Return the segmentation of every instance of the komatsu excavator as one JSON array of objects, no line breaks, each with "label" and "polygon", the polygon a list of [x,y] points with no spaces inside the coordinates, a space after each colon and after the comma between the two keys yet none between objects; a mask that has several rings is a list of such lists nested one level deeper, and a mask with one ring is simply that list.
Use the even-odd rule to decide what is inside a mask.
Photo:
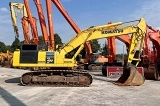
[{"label": "komatsu excavator", "polygon": [[[130,47],[128,53],[128,60],[126,65],[124,68],[122,76],[115,82],[113,83],[115,84],[123,86],[138,86],[144,83],[144,78],[136,69],[136,67],[140,60],[139,54],[142,52],[142,46],[144,42],[144,39],[146,31],[146,24],[145,20],[142,18],[139,20],[128,22],[121,22],[99,26],[91,27],[82,31],[82,32],[78,34],[73,38],[66,44],[62,46],[57,46],[57,48],[55,51],[51,51],[39,50],[38,49],[37,45],[22,45],[21,49],[14,52],[13,59],[13,66],[26,67],[47,67],[47,69],[24,73],[21,77],[21,84],[24,85],[39,85],[46,86],[44,85],[55,86],[89,86],[92,82],[92,77],[87,71],[83,70],[78,66],[77,61],[77,57],[80,52],[84,47],[86,41],[89,41],[95,39],[100,39],[110,37],[118,36],[126,34],[131,34],[131,40]],[[130,23],[132,22],[138,22],[138,24],[136,25],[126,25],[125,27],[125,23]]]}]

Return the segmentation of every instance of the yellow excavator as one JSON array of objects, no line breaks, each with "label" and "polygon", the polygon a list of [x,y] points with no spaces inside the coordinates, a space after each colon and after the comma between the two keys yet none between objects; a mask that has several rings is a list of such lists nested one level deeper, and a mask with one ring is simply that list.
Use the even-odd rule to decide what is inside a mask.
[{"label": "yellow excavator", "polygon": [[[123,75],[115,82],[113,83],[115,84],[123,86],[138,86],[144,83],[144,77],[137,71],[136,67],[140,60],[139,56],[142,51],[142,48],[146,31],[146,24],[145,20],[142,18],[138,20],[127,22],[121,22],[103,25],[101,26],[94,26],[89,28],[82,31],[69,41],[68,43],[61,46],[57,46],[55,51],[38,50],[38,45],[30,44],[25,45],[27,44],[22,45],[20,49],[15,51],[13,57],[13,66],[16,67],[46,67],[46,69],[41,69],[33,72],[29,72],[25,73],[21,76],[21,83],[22,85],[26,85],[59,86],[87,86],[91,85],[92,81],[93,80],[91,75],[85,70],[84,70],[80,67],[78,65],[77,61],[79,60],[78,55],[80,52],[84,47],[86,41],[89,41],[95,39],[100,39],[108,37],[120,36],[126,34],[130,34],[131,36],[131,42],[128,54],[128,60],[125,66],[124,65]],[[129,23],[133,23],[133,25],[128,25]]]}]

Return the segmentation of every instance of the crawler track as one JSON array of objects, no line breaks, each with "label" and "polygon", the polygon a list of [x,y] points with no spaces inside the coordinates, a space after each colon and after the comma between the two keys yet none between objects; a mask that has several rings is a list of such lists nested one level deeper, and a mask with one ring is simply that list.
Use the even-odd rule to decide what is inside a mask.
[{"label": "crawler track", "polygon": [[41,71],[30,72],[23,74],[21,78],[21,84],[27,86],[45,86],[62,87],[85,87],[89,86],[92,82],[92,77],[87,71],[77,70],[39,70]]}]

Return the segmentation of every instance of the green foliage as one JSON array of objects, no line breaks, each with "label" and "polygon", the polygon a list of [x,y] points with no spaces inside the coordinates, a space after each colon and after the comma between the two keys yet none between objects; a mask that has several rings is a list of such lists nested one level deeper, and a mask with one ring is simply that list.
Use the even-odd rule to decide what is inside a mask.
[{"label": "green foliage", "polygon": [[[44,44],[43,36],[41,35],[42,36],[38,36],[39,40],[39,44]],[[33,40],[32,41],[33,43]]]},{"label": "green foliage", "polygon": [[11,52],[12,52],[11,46],[9,45],[7,45],[6,48],[8,50]]},{"label": "green foliage", "polygon": [[18,48],[20,47],[20,43],[21,44],[19,39],[17,38],[16,37],[11,46],[11,52],[13,52]]},{"label": "green foliage", "polygon": [[54,34],[55,46],[58,44],[62,44],[62,41],[60,37],[57,33]]},{"label": "green foliage", "polygon": [[[62,44],[62,41],[60,37],[56,32],[54,35],[55,46],[58,44]],[[46,44],[44,42],[43,36],[41,35],[37,37],[39,38],[39,44],[42,45]],[[21,44],[25,43],[24,42],[24,41],[25,40],[21,41]],[[33,39],[31,39],[31,43],[33,43]]]},{"label": "green foliage", "polygon": [[109,50],[107,44],[106,46],[106,42],[102,48],[101,53],[102,51],[102,55],[106,57],[109,53]]},{"label": "green foliage", "polygon": [[20,42],[20,44],[24,44],[24,40]]},{"label": "green foliage", "polygon": [[[117,59],[123,59],[123,54],[116,54]],[[124,54],[124,58],[127,57],[127,54]]]},{"label": "green foliage", "polygon": [[92,49],[92,51],[93,53],[97,53],[100,49],[101,46],[100,45],[98,42],[98,40],[94,40],[90,41],[90,42]]},{"label": "green foliage", "polygon": [[0,42],[0,52],[6,53],[7,49],[5,44],[2,42]]},{"label": "green foliage", "polygon": [[[62,44],[62,41],[60,37],[56,32],[54,35],[54,37],[55,45],[60,44]],[[41,36],[43,35],[39,36],[39,44],[44,44],[43,36]]]}]

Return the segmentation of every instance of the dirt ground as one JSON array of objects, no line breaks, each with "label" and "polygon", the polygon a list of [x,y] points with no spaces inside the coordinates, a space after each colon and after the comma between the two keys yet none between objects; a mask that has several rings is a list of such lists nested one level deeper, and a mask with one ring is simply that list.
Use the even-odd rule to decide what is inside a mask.
[{"label": "dirt ground", "polygon": [[159,106],[160,102],[160,82],[158,81],[146,80],[144,84],[140,86],[132,86],[122,87],[112,84],[112,81],[114,81],[118,78],[108,78],[104,77],[101,75],[101,71],[91,72],[90,73],[93,77],[93,82],[90,87],[33,87],[21,86],[19,80],[20,76],[24,73],[28,71],[26,70],[1,68],[0,66],[0,105],[3,106],[57,106]]}]

